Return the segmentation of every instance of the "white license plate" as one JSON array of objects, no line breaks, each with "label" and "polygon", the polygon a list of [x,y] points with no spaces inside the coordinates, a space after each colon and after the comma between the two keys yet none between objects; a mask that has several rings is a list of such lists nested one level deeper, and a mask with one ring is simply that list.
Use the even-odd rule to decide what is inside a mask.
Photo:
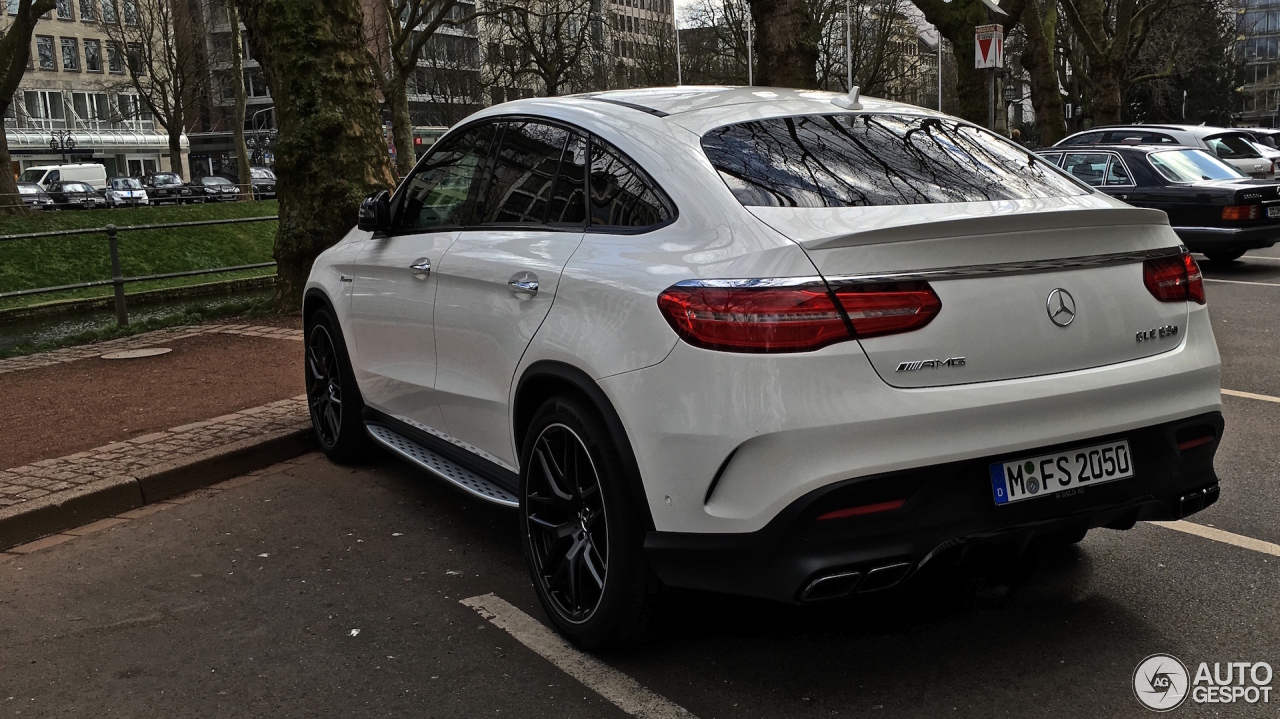
[{"label": "white license plate", "polygon": [[1000,505],[1051,495],[1060,492],[1127,478],[1134,476],[1133,464],[1127,440],[1118,440],[1108,443],[989,465],[995,504]]},{"label": "white license plate", "polygon": [[1276,218],[1280,217],[1280,206],[1273,206],[1267,208],[1267,214],[1268,218]]}]

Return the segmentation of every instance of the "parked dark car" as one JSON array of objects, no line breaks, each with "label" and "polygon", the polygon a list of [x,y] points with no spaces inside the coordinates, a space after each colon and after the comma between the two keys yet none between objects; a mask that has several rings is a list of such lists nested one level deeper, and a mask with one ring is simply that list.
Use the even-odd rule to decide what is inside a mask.
[{"label": "parked dark car", "polygon": [[47,189],[48,196],[53,200],[56,207],[63,209],[93,209],[106,207],[106,201],[90,184],[79,182],[59,182],[50,184]]},{"label": "parked dark car", "polygon": [[1198,148],[1157,145],[1092,145],[1088,147],[1043,149],[1039,154],[1077,179],[1131,205],[1162,210],[1169,216],[1170,224],[1190,250],[1203,253],[1213,262],[1226,262],[1237,259],[1250,249],[1270,247],[1280,239],[1280,182],[1247,178],[1236,169]]},{"label": "parked dark car", "polygon": [[152,204],[160,204],[166,202],[181,204],[198,201],[203,202],[203,197],[197,198],[195,189],[185,184],[180,176],[175,173],[156,172],[147,175],[142,178],[142,183]]},{"label": "parked dark car", "polygon": [[192,185],[203,197],[205,201],[213,202],[234,201],[238,198],[239,191],[236,185],[226,178],[218,176],[205,176],[193,180]]},{"label": "parked dark car", "polygon": [[32,183],[18,183],[17,188],[22,201],[30,209],[53,209],[54,201],[38,184]]},{"label": "parked dark car", "polygon": [[[276,198],[276,177],[270,168],[253,165],[250,169],[250,176],[253,192],[253,199],[258,200]],[[231,176],[227,176],[230,181],[234,183],[238,182],[238,178]]]}]

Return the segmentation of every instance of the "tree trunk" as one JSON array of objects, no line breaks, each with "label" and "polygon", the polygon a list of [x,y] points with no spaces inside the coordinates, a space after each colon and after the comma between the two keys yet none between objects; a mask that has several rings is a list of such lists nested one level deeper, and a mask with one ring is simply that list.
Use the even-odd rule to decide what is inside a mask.
[{"label": "tree trunk", "polygon": [[751,13],[756,31],[754,35],[754,57],[756,63],[754,81],[756,85],[810,89],[818,89],[817,68],[821,31],[814,13],[809,12],[805,0],[750,0]]},{"label": "tree trunk", "polygon": [[183,131],[183,119],[181,115],[174,114],[171,118],[170,127],[167,128],[170,157],[170,171],[185,179],[187,174],[184,170],[182,161],[181,142]]},{"label": "tree trunk", "polygon": [[[0,117],[6,112],[25,73],[30,53],[32,36],[35,26],[41,15],[52,10],[56,5],[55,0],[19,0],[17,11],[5,33],[0,36]],[[10,155],[6,136],[0,138],[0,214],[22,215],[27,214],[27,209],[18,192],[15,177],[12,172]],[[0,122],[0,135],[5,132]]]},{"label": "tree trunk", "polygon": [[245,133],[247,95],[244,83],[243,66],[243,42],[238,11],[234,5],[228,7],[231,29],[232,51],[232,83],[234,99],[234,123],[233,132],[237,164],[237,180],[240,201],[253,201],[252,182],[249,168],[250,162]]},{"label": "tree trunk", "polygon": [[393,68],[390,72],[389,86],[381,88],[391,114],[392,133],[396,154],[396,169],[399,176],[404,177],[411,172],[416,162],[416,154],[413,142],[413,129],[407,93],[407,76]]},{"label": "tree trunk", "polygon": [[1121,120],[1121,88],[1120,77],[1122,70],[1117,62],[1102,62],[1096,63],[1090,60],[1090,76],[1093,82],[1091,97],[1092,120],[1094,125],[1120,124]]},{"label": "tree trunk", "polygon": [[279,134],[275,152],[280,218],[274,248],[277,270],[276,306],[284,311],[300,308],[303,289],[315,257],[342,237],[355,225],[361,200],[375,191],[393,188],[395,180],[380,127],[376,87],[362,32],[362,8],[360,0],[236,0],[254,55],[262,65],[273,93]]},{"label": "tree trunk", "polygon": [[1057,0],[1026,0],[1023,16],[1023,26],[1026,32],[1026,46],[1021,63],[1030,75],[1030,91],[1040,137],[1040,144],[1045,147],[1053,145],[1065,136],[1064,106],[1054,59],[1054,50],[1056,46],[1057,10]]}]

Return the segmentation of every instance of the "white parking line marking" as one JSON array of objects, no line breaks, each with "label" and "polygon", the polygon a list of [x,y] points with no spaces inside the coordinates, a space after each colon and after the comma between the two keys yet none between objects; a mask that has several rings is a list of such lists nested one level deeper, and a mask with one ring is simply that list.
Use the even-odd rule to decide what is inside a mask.
[{"label": "white parking line marking", "polygon": [[1152,524],[1177,531],[1228,544],[1270,555],[1280,557],[1280,545],[1236,534],[1215,528],[1182,520],[1167,522],[1149,522]]},{"label": "white parking line marking", "polygon": [[697,719],[689,711],[642,686],[635,680],[575,648],[551,630],[495,594],[491,593],[459,600],[463,605],[473,608],[483,617],[556,666],[627,713],[640,719]]},{"label": "white parking line marking", "polygon": [[1239,397],[1269,402],[1280,403],[1280,397],[1276,397],[1265,395],[1226,389],[1221,389],[1220,392],[1224,395]]},{"label": "white parking line marking", "polygon": [[1280,287],[1280,283],[1273,283],[1249,281],[1231,280],[1211,278],[1206,277],[1202,279],[1206,282],[1213,282],[1246,285]]}]

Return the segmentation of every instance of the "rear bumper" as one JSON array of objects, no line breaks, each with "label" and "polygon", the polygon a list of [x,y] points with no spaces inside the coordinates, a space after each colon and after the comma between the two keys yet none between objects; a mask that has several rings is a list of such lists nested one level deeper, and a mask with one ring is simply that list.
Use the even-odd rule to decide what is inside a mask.
[{"label": "rear bumper", "polygon": [[1174,231],[1190,250],[1198,252],[1237,249],[1257,249],[1273,246],[1280,238],[1280,224],[1255,227],[1173,227]]},{"label": "rear bumper", "polygon": [[[1219,483],[1212,464],[1224,425],[1220,412],[1211,412],[1190,418],[1038,449],[1046,452],[1121,438],[1129,440],[1134,459],[1135,477],[1002,506],[994,505],[988,470],[990,463],[1012,458],[1006,454],[863,477],[823,487],[794,501],[758,532],[728,534],[649,532],[645,542],[646,554],[659,577],[671,586],[752,596],[790,602],[815,600],[884,588],[900,582],[943,549],[980,542],[1005,541],[1024,545],[1037,538],[1097,527],[1129,528],[1137,521],[1179,519],[1217,500]],[[900,508],[880,513],[818,521],[818,515],[837,509],[900,499],[907,500]],[[1178,442],[1211,431],[1212,442],[1179,451]]]}]

